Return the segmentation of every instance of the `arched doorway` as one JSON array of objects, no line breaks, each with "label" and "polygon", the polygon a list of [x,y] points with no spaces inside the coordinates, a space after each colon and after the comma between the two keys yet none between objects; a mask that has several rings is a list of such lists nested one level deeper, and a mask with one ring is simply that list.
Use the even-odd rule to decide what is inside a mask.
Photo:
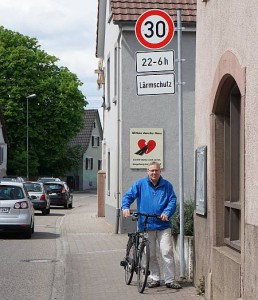
[{"label": "arched doorway", "polygon": [[[210,172],[212,179],[211,195],[212,201],[213,211],[211,223],[213,230],[212,269],[212,281],[213,299],[219,299],[228,295],[232,300],[241,297],[241,279],[242,275],[241,262],[241,250],[243,247],[244,240],[242,236],[244,225],[244,114],[245,90],[245,68],[241,67],[235,55],[228,50],[221,58],[215,74],[212,91],[211,99],[213,103],[211,127],[211,152],[212,156],[211,161]],[[223,272],[220,270],[223,265]]]}]

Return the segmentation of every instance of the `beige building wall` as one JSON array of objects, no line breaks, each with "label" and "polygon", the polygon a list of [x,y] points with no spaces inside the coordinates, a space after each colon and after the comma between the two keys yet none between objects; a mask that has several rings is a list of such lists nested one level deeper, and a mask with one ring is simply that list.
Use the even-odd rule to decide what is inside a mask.
[{"label": "beige building wall", "polygon": [[[196,256],[195,273],[195,284],[198,285],[199,280],[203,275],[205,279],[205,295],[207,299],[257,299],[258,291],[258,166],[258,83],[258,27],[257,23],[258,1],[254,0],[249,1],[235,0],[208,0],[206,1],[197,1],[197,30],[196,53],[196,83],[195,148],[207,144],[207,213],[206,217],[195,215],[195,252]],[[223,166],[218,163],[219,154],[213,146],[218,142],[214,133],[219,125],[212,111],[216,105],[216,93],[220,92],[219,85],[223,76],[230,73],[237,83],[241,93],[241,99],[243,118],[242,128],[241,181],[241,249],[240,253],[224,245],[222,240],[223,230],[222,221],[224,216],[223,211],[218,203],[220,197],[223,193],[220,183],[220,174],[223,174]]]}]

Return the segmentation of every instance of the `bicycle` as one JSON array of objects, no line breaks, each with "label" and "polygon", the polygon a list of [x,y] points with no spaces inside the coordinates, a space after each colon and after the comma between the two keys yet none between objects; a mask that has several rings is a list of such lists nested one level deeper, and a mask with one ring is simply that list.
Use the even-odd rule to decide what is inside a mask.
[{"label": "bicycle", "polygon": [[137,221],[139,215],[144,217],[143,227],[144,227],[143,231],[137,231],[133,233],[128,233],[129,238],[127,244],[126,251],[126,255],[124,260],[120,262],[120,265],[124,267],[125,273],[125,281],[127,285],[131,284],[134,273],[134,271],[137,275],[137,285],[139,293],[143,293],[147,283],[147,279],[150,273],[149,269],[150,253],[149,242],[148,238],[147,225],[148,218],[153,217],[159,218],[156,214],[152,215],[138,212],[134,212],[132,215],[132,220]]}]

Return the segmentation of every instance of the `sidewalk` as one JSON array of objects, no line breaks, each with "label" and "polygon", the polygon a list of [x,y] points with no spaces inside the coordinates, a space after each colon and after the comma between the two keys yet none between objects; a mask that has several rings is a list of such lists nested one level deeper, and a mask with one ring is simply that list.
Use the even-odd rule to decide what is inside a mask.
[{"label": "sidewalk", "polygon": [[124,269],[120,265],[120,260],[124,257],[127,234],[114,234],[110,225],[105,222],[105,218],[97,218],[97,196],[93,194],[77,194],[74,208],[64,218],[62,226],[62,235],[65,257],[65,272],[66,276],[65,291],[65,300],[131,300],[146,299],[151,300],[164,298],[176,300],[183,299],[187,300],[196,299],[202,300],[204,298],[196,296],[196,289],[188,283],[182,283],[183,288],[180,290],[175,290],[167,289],[164,285],[160,287],[152,289],[146,288],[143,294],[138,294],[135,275],[131,285],[126,285],[124,279]]}]

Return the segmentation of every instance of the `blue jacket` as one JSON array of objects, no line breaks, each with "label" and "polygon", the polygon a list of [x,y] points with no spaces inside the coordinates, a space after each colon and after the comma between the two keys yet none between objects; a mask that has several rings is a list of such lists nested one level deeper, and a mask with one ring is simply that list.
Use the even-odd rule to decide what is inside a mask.
[{"label": "blue jacket", "polygon": [[[129,209],[132,203],[137,199],[137,211],[143,213],[152,214],[156,214],[160,216],[163,213],[169,217],[168,221],[163,221],[159,219],[155,218],[148,218],[147,229],[151,231],[162,230],[172,227],[171,220],[171,216],[175,213],[176,209],[176,200],[177,200],[172,184],[168,181],[161,177],[157,186],[154,186],[150,181],[148,176],[135,182],[124,195],[122,201],[122,205],[121,210]],[[138,222],[138,229],[143,230],[143,217],[139,217]]]}]

